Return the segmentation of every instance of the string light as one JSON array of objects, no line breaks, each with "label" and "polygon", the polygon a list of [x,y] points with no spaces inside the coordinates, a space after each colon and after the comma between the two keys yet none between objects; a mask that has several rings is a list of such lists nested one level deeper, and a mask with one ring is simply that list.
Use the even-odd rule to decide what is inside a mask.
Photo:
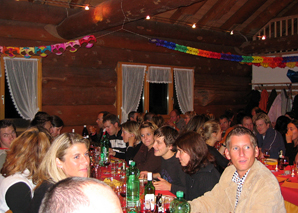
[{"label": "string light", "polygon": [[147,20],[150,20],[150,16],[148,14],[146,17]]},{"label": "string light", "polygon": [[196,28],[196,25],[195,22],[192,26],[193,29]]},{"label": "string light", "polygon": [[233,29],[230,33],[230,35],[233,35],[234,34]]},{"label": "string light", "polygon": [[89,10],[90,9],[88,5],[86,5],[85,8],[85,10]]},{"label": "string light", "polygon": [[261,39],[264,40],[266,39],[266,36],[264,34]]}]

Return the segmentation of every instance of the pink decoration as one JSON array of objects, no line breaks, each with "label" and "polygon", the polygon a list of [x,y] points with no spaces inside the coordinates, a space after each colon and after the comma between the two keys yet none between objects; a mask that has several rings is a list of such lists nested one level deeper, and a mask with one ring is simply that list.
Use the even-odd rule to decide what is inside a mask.
[{"label": "pink decoration", "polygon": [[[79,41],[81,45],[81,47],[83,43],[87,43],[86,48],[91,48],[97,40],[96,39],[94,35],[88,35],[86,36],[81,39],[79,39]],[[89,43],[92,41],[94,41],[94,43]]]},{"label": "pink decoration", "polygon": [[[65,50],[66,48],[64,43],[61,43],[57,44],[51,45],[51,49],[52,53],[55,53],[57,55],[62,55],[62,54]],[[63,50],[61,53],[60,49],[64,49]],[[56,49],[56,53],[54,52]]]},{"label": "pink decoration", "polygon": [[77,50],[78,49],[73,46],[77,46],[76,45],[80,47],[81,45],[79,41],[80,40],[74,40],[76,41],[72,41],[66,42],[64,43],[65,47],[66,50],[67,47],[71,47],[72,48],[68,51],[72,52],[76,52]]}]

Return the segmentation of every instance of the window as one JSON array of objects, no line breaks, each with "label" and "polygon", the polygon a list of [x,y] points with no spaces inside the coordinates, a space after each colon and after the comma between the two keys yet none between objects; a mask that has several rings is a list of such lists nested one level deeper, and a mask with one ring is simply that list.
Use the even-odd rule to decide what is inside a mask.
[{"label": "window", "polygon": [[[148,112],[148,111],[163,115],[166,119],[169,113],[173,108],[175,96],[174,98],[175,89],[179,89],[180,93],[176,91],[179,102],[180,109],[187,109],[186,111],[193,110],[193,94],[194,84],[193,75],[194,69],[192,68],[145,64],[129,63],[123,63],[119,62],[117,66],[117,73],[118,77],[117,88],[117,113],[120,117],[121,121],[124,122],[127,120],[127,116],[130,111],[137,111]],[[189,82],[179,80],[180,76],[189,78]],[[187,87],[187,92],[181,93],[181,88],[184,91]],[[174,73],[178,73],[176,75],[174,81]],[[184,75],[188,73],[191,75]],[[185,96],[189,98],[181,97]],[[187,101],[187,104],[183,103]],[[174,87],[174,82],[176,86]]]},{"label": "window", "polygon": [[33,57],[29,59],[24,58],[20,57],[11,58],[6,56],[2,56],[0,63],[0,94],[1,98],[0,111],[0,119],[9,118],[20,118],[28,120],[32,119],[37,111],[41,110],[42,101],[41,94],[42,83],[41,80],[42,76],[41,67],[41,59],[38,57]]}]

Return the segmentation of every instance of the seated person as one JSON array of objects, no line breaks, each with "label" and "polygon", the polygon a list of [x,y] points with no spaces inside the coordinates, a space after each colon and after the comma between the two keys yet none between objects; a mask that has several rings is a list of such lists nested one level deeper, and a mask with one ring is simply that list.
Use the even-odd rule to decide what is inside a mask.
[{"label": "seated person", "polygon": [[57,183],[47,192],[40,208],[40,213],[76,213],[80,212],[93,213],[122,213],[121,205],[119,199],[112,189],[107,185],[103,182],[96,179],[79,177],[71,177],[63,180]]},{"label": "seated person", "polygon": [[194,111],[187,111],[186,113],[185,111],[184,118],[185,125],[187,125],[190,120],[195,116],[196,116],[196,112]]},{"label": "seated person", "polygon": [[132,112],[129,112],[128,116],[128,120],[126,121],[136,121],[137,123],[138,119],[138,112],[134,111],[130,111]]},{"label": "seated person", "polygon": [[146,171],[154,173],[158,173],[160,171],[161,163],[161,157],[159,156],[155,156],[154,154],[154,150],[153,146],[154,142],[154,132],[158,127],[152,122],[148,121],[144,121],[140,126],[139,129],[139,133],[141,137],[142,143],[142,144],[139,150],[133,159],[136,163],[137,168],[141,171]]},{"label": "seated person", "polygon": [[254,116],[253,121],[256,126],[258,132],[256,136],[258,144],[258,146],[260,150],[260,158],[263,158],[263,153],[262,153],[265,149],[269,150],[270,158],[278,159],[279,155],[279,153],[282,149],[283,153],[285,153],[285,147],[284,140],[281,134],[277,131],[270,127],[271,123],[271,122],[268,116],[264,113],[258,113]]},{"label": "seated person", "polygon": [[254,133],[254,129],[253,122],[251,117],[246,115],[246,116],[243,117],[241,121],[241,126],[242,126],[248,129]]},{"label": "seated person", "polygon": [[48,113],[40,111],[36,113],[34,118],[30,123],[30,127],[37,127],[35,126],[41,127],[46,129],[51,136],[53,131],[52,127],[52,120],[53,118]]},{"label": "seated person", "polygon": [[206,192],[212,190],[215,184],[219,182],[220,175],[214,166],[214,158],[208,151],[207,146],[205,142],[199,134],[194,132],[187,132],[180,135],[177,139],[175,143],[177,146],[177,150],[176,157],[179,158],[180,163],[184,172],[188,174],[186,178],[186,194],[185,196],[186,200],[191,200],[202,195]]},{"label": "seated person", "polygon": [[266,168],[263,164],[255,159],[258,155],[259,150],[257,144],[254,134],[249,130],[243,127],[237,127],[228,134],[226,143],[227,149],[224,151],[229,160],[234,164],[226,168],[219,181],[210,192],[205,193],[204,195],[195,199],[190,202],[191,208],[191,213],[204,212],[233,212],[237,213],[248,212],[273,212],[284,213],[286,212],[283,198],[281,194],[279,183],[271,171]]},{"label": "seated person", "polygon": [[59,136],[62,129],[64,125],[64,123],[60,117],[55,115],[53,115],[52,118],[52,134],[51,134],[53,138],[55,138]]},{"label": "seated person", "polygon": [[[33,190],[37,181],[37,168],[40,164],[50,146],[50,141],[47,135],[35,127],[31,127],[24,132],[17,138],[13,142],[10,149],[7,153],[7,157],[5,162],[1,171],[2,174],[5,178],[2,180],[0,190],[0,212],[5,212],[9,210],[16,213],[25,212],[28,208],[32,198]],[[45,128],[40,128],[43,130]]]},{"label": "seated person", "polygon": [[288,130],[286,134],[286,151],[285,156],[289,157],[289,164],[292,165],[296,163],[297,165],[298,163],[295,159],[298,155],[298,120],[292,120],[288,125]]},{"label": "seated person", "polygon": [[133,160],[134,157],[139,150],[142,144],[139,133],[139,126],[137,122],[135,121],[128,121],[122,124],[122,137],[124,142],[128,144],[126,151],[126,157],[125,159],[128,164],[129,160]]},{"label": "seated person", "polygon": [[16,128],[14,124],[10,121],[8,120],[0,120],[0,171],[6,159],[6,151],[8,151],[10,147],[12,142],[16,137]]},{"label": "seated person", "polygon": [[96,122],[98,126],[97,127],[99,128],[97,128],[94,126],[90,126],[88,127],[90,134],[90,138],[96,145],[100,145],[100,141],[103,135],[103,128],[104,130],[103,119],[104,117],[110,113],[106,111],[102,111],[100,112],[99,112],[97,117]]},{"label": "seated person", "polygon": [[180,114],[178,110],[177,109],[173,109],[170,113],[170,115],[169,113],[170,118],[166,123],[166,125],[168,125],[172,127],[178,131],[183,130],[185,126],[185,122],[183,118],[180,118]]},{"label": "seated person", "polygon": [[229,164],[229,160],[224,157],[223,153],[225,149],[225,144],[224,144],[220,147],[219,151],[214,147],[217,142],[221,141],[221,130],[220,126],[218,122],[214,120],[211,120],[206,122],[202,128],[200,128],[199,133],[206,143],[208,148],[208,151],[214,156],[216,164],[216,168],[219,172],[221,174],[228,165]]},{"label": "seated person", "polygon": [[229,120],[228,116],[224,114],[225,115],[221,115],[219,119],[220,126],[222,131],[222,137],[224,137],[226,133],[226,131],[230,128],[231,122],[231,120]]},{"label": "seated person", "polygon": [[[155,190],[159,190],[170,191],[174,194],[178,191],[186,192],[186,175],[183,171],[178,159],[175,157],[176,147],[174,144],[176,139],[178,136],[178,132],[172,128],[168,126],[163,127],[159,128],[154,132],[154,137],[155,141],[153,146],[154,150],[154,155],[162,157],[161,169],[159,173],[154,173],[153,176],[154,179],[158,179],[159,181],[154,182]],[[141,172],[141,177],[147,175],[146,171]]]},{"label": "seated person", "polygon": [[120,122],[117,116],[113,114],[107,114],[103,119],[104,128],[108,134],[108,137],[110,141],[110,155],[117,157],[115,158],[125,159],[126,149],[126,144],[123,140],[122,136],[122,129],[120,123]]},{"label": "seated person", "polygon": [[54,140],[50,148],[46,154],[39,167],[37,175],[37,185],[34,191],[34,196],[30,204],[29,210],[26,212],[31,213],[38,213],[41,202],[49,188],[53,185],[59,181],[68,177],[88,177],[89,175],[90,158],[89,157],[89,140],[85,139],[80,135],[76,133],[64,133]]}]

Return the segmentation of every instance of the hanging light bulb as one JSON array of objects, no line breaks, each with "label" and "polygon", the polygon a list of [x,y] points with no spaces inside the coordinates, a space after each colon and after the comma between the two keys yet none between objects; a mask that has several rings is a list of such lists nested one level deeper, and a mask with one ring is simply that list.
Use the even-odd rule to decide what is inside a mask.
[{"label": "hanging light bulb", "polygon": [[86,5],[85,8],[85,10],[89,10],[90,9],[88,5]]},{"label": "hanging light bulb", "polygon": [[192,26],[192,28],[196,28],[196,24],[194,23]]},{"label": "hanging light bulb", "polygon": [[150,16],[148,14],[146,17],[147,20],[150,20]]},{"label": "hanging light bulb", "polygon": [[264,40],[266,39],[266,36],[264,34],[261,39]]},{"label": "hanging light bulb", "polygon": [[230,30],[230,35],[233,35],[234,34],[233,29],[231,32]]}]

